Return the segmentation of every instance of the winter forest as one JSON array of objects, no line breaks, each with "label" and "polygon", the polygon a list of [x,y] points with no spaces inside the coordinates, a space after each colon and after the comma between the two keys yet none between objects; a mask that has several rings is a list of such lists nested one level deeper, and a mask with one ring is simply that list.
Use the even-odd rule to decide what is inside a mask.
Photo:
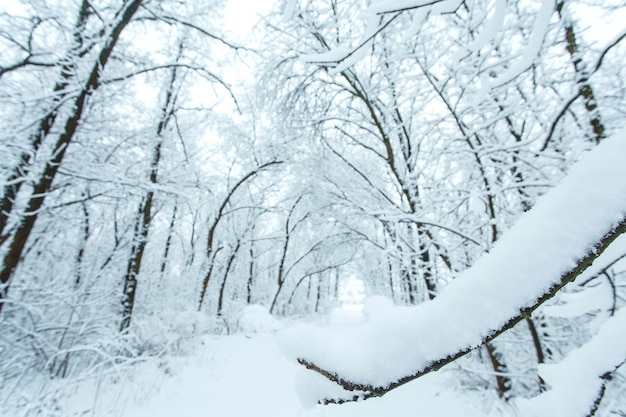
[{"label": "winter forest", "polygon": [[626,4],[620,0],[280,0],[254,10],[251,0],[2,0],[0,16],[0,417],[328,416],[626,416]]}]

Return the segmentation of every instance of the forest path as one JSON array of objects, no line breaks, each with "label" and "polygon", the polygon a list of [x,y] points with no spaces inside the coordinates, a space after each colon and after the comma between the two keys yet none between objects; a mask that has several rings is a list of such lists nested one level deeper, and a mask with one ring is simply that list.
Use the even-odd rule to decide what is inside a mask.
[{"label": "forest path", "polygon": [[[144,397],[134,395],[119,417],[193,417],[216,416],[298,416],[303,409],[294,391],[294,376],[296,372],[296,365],[287,361],[281,353],[271,335],[265,334],[249,336],[239,334],[231,336],[204,338],[203,344],[196,353],[184,358],[170,358],[166,370],[160,369],[167,375],[158,377],[160,383]],[[137,380],[135,384],[149,386],[149,381],[156,379],[150,372]]]},{"label": "forest path", "polygon": [[249,335],[239,334],[228,336],[205,336],[191,354],[181,357],[171,357],[139,365],[132,380],[100,386],[97,403],[80,405],[79,397],[87,398],[84,391],[71,400],[76,411],[90,409],[85,415],[120,417],[330,417],[378,417],[386,415],[397,417],[418,415],[467,416],[502,415],[496,409],[487,413],[478,396],[461,392],[448,385],[450,381],[445,372],[434,374],[396,390],[381,398],[376,398],[363,402],[324,406],[316,405],[313,400],[336,390],[335,385],[308,371],[288,359],[281,350],[275,333],[260,333]]}]

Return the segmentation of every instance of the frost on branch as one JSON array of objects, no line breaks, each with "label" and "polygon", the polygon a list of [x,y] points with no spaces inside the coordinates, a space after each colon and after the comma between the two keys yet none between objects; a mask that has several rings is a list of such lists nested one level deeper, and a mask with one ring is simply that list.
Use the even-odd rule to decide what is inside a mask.
[{"label": "frost on branch", "polygon": [[499,335],[530,315],[536,308],[585,271],[626,228],[626,165],[622,162],[626,151],[626,131],[622,131],[586,155],[570,172],[560,185],[548,193],[501,238],[490,252],[452,283],[434,300],[415,307],[401,307],[390,309],[381,317],[350,330],[335,331],[313,327],[294,329],[284,337],[287,350],[304,366],[319,373],[350,391],[364,391],[363,398],[382,395],[390,390],[444,366]]}]

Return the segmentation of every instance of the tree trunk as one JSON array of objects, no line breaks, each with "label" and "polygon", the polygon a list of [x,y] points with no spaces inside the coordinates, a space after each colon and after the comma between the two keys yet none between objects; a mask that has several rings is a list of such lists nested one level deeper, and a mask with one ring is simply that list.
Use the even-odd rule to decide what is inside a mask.
[{"label": "tree trunk", "polygon": [[[496,220],[497,220],[495,198],[492,188],[492,183],[489,177],[484,163],[479,153],[481,146],[484,142],[477,132],[472,132],[459,116],[443,90],[439,88],[425,68],[418,62],[418,64],[427,78],[433,89],[447,108],[470,150],[480,175],[487,201],[487,213],[490,223],[489,246],[491,246],[499,239],[499,233]],[[509,377],[505,373],[508,369],[506,363],[502,354],[497,351],[496,347],[493,344],[486,347],[495,376],[498,393],[501,398],[509,399],[509,391],[512,387],[512,383]]]},{"label": "tree trunk", "polygon": [[77,288],[81,284],[83,276],[83,261],[84,255],[86,248],[88,239],[90,235],[90,227],[89,214],[86,203],[84,202],[81,204],[83,213],[83,223],[81,245],[77,254],[76,261],[76,273],[75,284]]},{"label": "tree trunk", "polygon": [[[254,241],[253,239],[250,243],[249,253],[250,257],[248,272],[248,279],[246,285],[246,300],[247,304],[252,304],[252,290],[254,282],[254,275],[255,271],[254,267],[255,265]],[[254,233],[254,225],[252,231]],[[254,235],[253,238],[254,240]]]},{"label": "tree trunk", "polygon": [[484,345],[488,354],[495,376],[498,396],[506,401],[510,400],[511,396],[511,379],[506,375],[508,372],[508,368],[501,354],[493,342],[488,342]]},{"label": "tree trunk", "polygon": [[50,111],[40,120],[37,130],[30,139],[30,149],[22,152],[18,162],[6,179],[0,203],[0,244],[4,243],[10,236],[6,228],[16,198],[30,170],[32,156],[36,154],[45,138],[49,135],[58,115],[59,106],[67,97],[70,92],[66,90],[73,76],[77,62],[83,52],[83,43],[82,32],[89,16],[89,4],[88,0],[83,0],[79,12],[73,35],[74,43],[66,57],[60,71],[60,79],[53,88],[53,98]]},{"label": "tree trunk", "polygon": [[136,216],[131,250],[124,279],[121,307],[122,307],[121,316],[120,331],[123,332],[127,330],[131,322],[138,282],[138,278],[141,270],[143,256],[147,243],[150,223],[152,218],[152,211],[155,192],[154,188],[158,182],[158,170],[161,157],[161,149],[163,144],[166,127],[173,116],[176,97],[174,92],[177,74],[176,67],[173,68],[168,84],[166,95],[156,133],[156,139],[152,153],[149,178],[152,187],[146,194]]},{"label": "tree trunk", "polygon": [[227,279],[229,275],[231,270],[238,251],[241,245],[241,241],[238,240],[235,247],[232,252],[227,263],[227,266],[224,274],[224,278],[220,287],[217,308],[217,315],[220,316],[222,315],[224,296]]},{"label": "tree trunk", "polygon": [[24,216],[14,235],[7,252],[2,262],[2,268],[0,272],[0,312],[2,311],[10,286],[10,280],[19,263],[42,206],[54,180],[68,148],[74,138],[84,111],[88,96],[99,86],[100,74],[107,63],[123,30],[141,5],[142,0],[133,0],[123,11],[119,20],[110,33],[87,80],[72,106],[73,111],[66,121],[65,125],[57,141],[51,158],[46,164],[43,173],[35,184],[32,194],[28,202]]},{"label": "tree trunk", "polygon": [[281,254],[277,275],[277,284],[278,286],[270,307],[270,313],[274,313],[279,295],[282,289],[283,285],[285,281],[285,266],[286,258],[288,253],[289,243],[292,230],[290,226],[291,218],[294,212],[296,207],[303,197],[301,195],[295,202],[292,206],[289,212],[287,219],[285,223],[285,238],[284,243]]},{"label": "tree trunk", "polygon": [[593,133],[596,144],[606,138],[606,130],[601,118],[594,92],[589,80],[590,74],[583,61],[573,23],[565,14],[563,10],[565,2],[560,0],[557,4],[557,10],[559,17],[563,23],[565,32],[566,48],[572,60],[576,75],[576,81],[578,85],[580,94],[584,100],[584,105],[588,115],[590,127]]},{"label": "tree trunk", "polygon": [[205,298],[208,286],[211,280],[213,269],[213,264],[217,253],[221,248],[214,249],[215,241],[215,234],[218,226],[224,215],[224,210],[238,189],[249,180],[270,166],[280,164],[282,164],[282,161],[270,161],[260,166],[249,172],[238,181],[230,190],[222,202],[209,229],[207,239],[207,257],[209,264],[207,273],[204,278],[202,286],[200,290],[200,294],[198,306],[198,311],[200,311]]},{"label": "tree trunk", "polygon": [[174,232],[174,228],[175,224],[178,207],[175,203],[171,219],[168,230],[168,233],[163,254],[162,259],[160,270],[161,275],[163,275],[165,271],[166,267],[172,240]]}]

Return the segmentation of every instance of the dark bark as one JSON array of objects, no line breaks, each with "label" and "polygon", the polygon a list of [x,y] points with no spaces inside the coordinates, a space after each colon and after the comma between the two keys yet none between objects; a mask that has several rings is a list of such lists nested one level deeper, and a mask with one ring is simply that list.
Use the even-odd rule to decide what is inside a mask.
[{"label": "dark bark", "polygon": [[[533,345],[535,349],[538,364],[543,364],[545,361],[543,349],[541,342],[541,340],[534,321],[531,317],[525,319],[528,326],[533,341]],[[539,391],[543,393],[546,389],[545,382],[538,374],[538,381]]]},{"label": "dark bark", "polygon": [[511,387],[512,389],[511,379],[506,375],[508,372],[508,368],[503,358],[501,353],[493,342],[488,342],[484,345],[488,354],[495,376],[498,395],[501,398],[507,401],[511,399]]},{"label": "dark bark", "polygon": [[83,234],[82,236],[81,245],[77,254],[76,265],[76,276],[75,283],[77,287],[81,284],[82,279],[83,275],[83,261],[84,255],[86,248],[88,239],[90,235],[90,229],[89,214],[86,203],[84,202],[81,204],[83,213],[83,226],[82,230]]},{"label": "dark bark", "polygon": [[154,190],[158,183],[158,171],[161,158],[161,151],[167,126],[173,116],[176,99],[175,86],[177,75],[177,68],[173,67],[167,87],[166,96],[161,111],[160,119],[157,128],[155,142],[152,152],[149,177],[151,187],[144,197],[136,216],[131,251],[128,261],[127,269],[124,279],[121,307],[122,307],[121,315],[120,332],[127,330],[131,322],[134,307],[139,275],[141,271],[143,255],[147,244],[149,229],[152,218],[152,211],[155,192]]},{"label": "dark bark", "polygon": [[[390,296],[394,303],[397,301],[394,286],[394,282],[393,277],[394,275],[392,262],[388,254],[387,256],[386,254],[385,259],[387,268],[386,269],[388,274],[388,278],[390,290]],[[335,298],[339,298],[336,290],[335,293]]]},{"label": "dark bark", "polygon": [[[487,168],[480,155],[480,148],[484,142],[483,138],[476,132],[471,133],[472,130],[462,121],[454,107],[451,103],[443,89],[439,88],[437,84],[425,68],[417,61],[430,84],[448,110],[469,148],[478,169],[484,190],[486,199],[486,208],[490,226],[489,246],[493,245],[499,238],[499,232],[497,224],[497,220],[495,196],[492,190],[492,181],[487,173]],[[506,374],[508,367],[502,354],[498,352],[494,345],[486,346],[495,377],[498,394],[501,398],[508,399],[512,388],[512,381]],[[512,133],[516,133],[511,126],[509,126]]]},{"label": "dark bark", "polygon": [[206,294],[207,289],[212,275],[215,264],[215,260],[220,251],[224,248],[219,247],[211,251],[209,261],[209,268],[204,278],[199,299],[198,309],[196,310],[201,311],[202,307]]},{"label": "dark bark", "polygon": [[88,0],[83,0],[78,15],[73,35],[74,42],[70,50],[65,58],[60,70],[60,79],[53,88],[53,99],[50,105],[51,109],[40,121],[36,131],[29,140],[30,149],[22,151],[18,162],[6,179],[0,203],[0,245],[9,238],[9,232],[5,229],[12,211],[14,202],[22,186],[29,171],[32,158],[36,154],[45,138],[49,135],[58,115],[59,106],[69,93],[66,89],[75,75],[76,65],[80,55],[84,53],[83,34],[84,27],[90,14]]},{"label": "dark bark", "polygon": [[166,267],[172,240],[173,237],[178,205],[174,205],[174,209],[172,215],[168,230],[168,234],[166,239],[165,246],[160,269],[161,274],[164,274]]},{"label": "dark bark", "polygon": [[230,255],[228,260],[226,269],[224,273],[224,278],[221,285],[218,298],[217,311],[217,315],[220,316],[222,315],[223,306],[225,289],[228,277],[232,268],[234,261],[239,250],[242,242],[238,240],[235,247],[232,251]]},{"label": "dark bark", "polygon": [[303,197],[301,195],[294,203],[291,208],[287,217],[285,224],[285,233],[284,242],[279,263],[277,275],[277,290],[271,304],[270,309],[270,313],[273,313],[276,307],[277,301],[280,293],[283,287],[285,280],[285,264],[288,252],[289,246],[290,237],[293,230],[290,225],[291,219],[296,207]]},{"label": "dark bark", "polygon": [[[540,364],[544,363],[544,354],[541,340],[536,328],[534,320],[529,316],[525,321],[527,323],[537,358],[537,363]],[[512,163],[511,174],[515,182],[519,184],[523,184],[525,180],[525,177],[519,166],[519,150],[512,151]],[[525,212],[531,209],[532,203],[528,196],[521,187],[517,189],[522,209]],[[516,143],[522,142],[522,133],[517,131],[510,116],[506,116],[505,119],[510,133],[513,137]],[[546,388],[545,381],[537,374],[539,391],[544,392]],[[500,104],[499,108],[501,112],[504,112],[504,108]]]},{"label": "dark bark", "polygon": [[596,144],[606,137],[606,130],[601,118],[594,91],[590,83],[589,78],[591,74],[585,65],[582,58],[575,29],[572,21],[565,16],[563,10],[565,2],[560,0],[557,4],[557,11],[562,22],[563,22],[565,34],[566,48],[571,58],[576,74],[576,81],[578,85],[580,96],[582,96],[584,101],[584,105],[588,115],[590,127],[593,133]]},{"label": "dark bark", "polygon": [[224,211],[227,206],[236,192],[243,184],[263,171],[267,168],[274,165],[282,164],[282,161],[271,161],[261,165],[248,173],[237,182],[227,194],[222,203],[218,209],[214,219],[209,228],[207,239],[207,258],[209,263],[208,270],[203,280],[202,286],[200,290],[200,295],[198,305],[198,311],[200,311],[205,298],[208,286],[211,280],[213,269],[213,263],[215,259],[216,251],[219,250],[214,248],[215,234],[218,226],[224,216]]},{"label": "dark bark", "polygon": [[141,204],[137,212],[133,236],[133,242],[127,266],[127,270],[124,279],[121,307],[122,306],[120,328],[121,332],[127,330],[131,322],[140,269],[147,240],[148,232],[148,226],[150,222],[150,214],[152,207],[153,196],[151,192]]},{"label": "dark bark", "polygon": [[321,274],[317,274],[317,280],[316,295],[314,312],[318,313],[321,305],[322,291],[322,276]]},{"label": "dark bark", "polygon": [[[398,154],[394,150],[390,131],[387,127],[383,109],[387,107],[374,99],[370,98],[356,75],[347,70],[340,73],[350,87],[349,92],[364,105],[385,149],[385,160],[394,179],[401,191],[403,199],[408,206],[409,213],[415,215],[419,213],[420,201],[420,194],[417,185],[407,181],[402,172],[406,171],[408,178],[415,175],[414,169],[409,161],[414,157],[411,144],[411,139],[401,114],[396,105],[394,123],[398,124],[399,132],[397,136],[397,142],[402,151]],[[429,293],[436,293],[436,280],[433,273],[431,254],[426,243],[430,240],[430,235],[425,224],[418,222],[413,222],[417,227],[417,246],[416,254],[422,274],[422,278],[425,283]],[[414,303],[417,294],[408,294],[410,303]]]},{"label": "dark bark", "polygon": [[620,367],[624,365],[626,362],[623,362],[614,369],[610,371],[605,373],[599,377],[602,381],[601,387],[593,404],[591,404],[588,414],[586,414],[586,417],[591,417],[595,416],[598,410],[605,395],[606,391],[606,385],[613,379],[614,375]]},{"label": "dark bark", "polygon": [[255,227],[253,224],[252,229],[253,238],[250,243],[249,252],[250,259],[249,262],[248,275],[248,279],[246,285],[246,300],[247,304],[252,304],[252,290],[254,282],[255,266],[255,255],[254,248],[255,250],[254,239],[254,231]]},{"label": "dark bark", "polygon": [[52,156],[46,164],[43,173],[34,185],[32,194],[27,204],[23,220],[17,228],[3,261],[0,273],[0,312],[2,311],[10,286],[10,280],[19,263],[35,223],[67,150],[76,133],[85,108],[88,96],[98,87],[101,73],[108,61],[116,45],[123,30],[129,23],[141,4],[143,0],[132,0],[123,11],[120,18],[110,33],[104,47],[100,52],[88,78],[74,102],[72,107],[73,111],[66,121],[65,125],[55,145]]}]

